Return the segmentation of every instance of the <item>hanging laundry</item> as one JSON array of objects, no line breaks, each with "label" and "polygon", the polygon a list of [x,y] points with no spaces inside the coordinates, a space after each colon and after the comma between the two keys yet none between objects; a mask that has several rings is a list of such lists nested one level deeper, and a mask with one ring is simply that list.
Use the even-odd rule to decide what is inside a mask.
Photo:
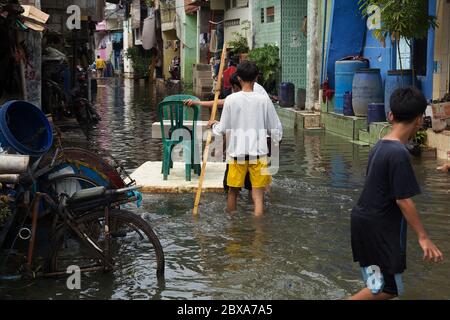
[{"label": "hanging laundry", "polygon": [[155,15],[152,15],[144,20],[143,28],[142,33],[142,45],[145,50],[149,50],[157,45],[156,42],[156,32]]},{"label": "hanging laundry", "polygon": [[218,41],[217,34],[216,30],[212,30],[211,33],[210,48],[210,52],[215,53],[218,51]]}]

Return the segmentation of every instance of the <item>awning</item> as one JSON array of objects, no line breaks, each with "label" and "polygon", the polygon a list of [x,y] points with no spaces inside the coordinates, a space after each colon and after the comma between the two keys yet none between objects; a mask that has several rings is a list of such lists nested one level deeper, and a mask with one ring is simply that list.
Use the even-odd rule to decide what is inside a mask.
[{"label": "awning", "polygon": [[24,10],[24,11],[21,15],[24,19],[24,24],[29,28],[33,30],[42,32],[45,28],[44,26],[47,21],[49,17],[49,15],[38,9],[34,6],[30,5],[21,5]]}]

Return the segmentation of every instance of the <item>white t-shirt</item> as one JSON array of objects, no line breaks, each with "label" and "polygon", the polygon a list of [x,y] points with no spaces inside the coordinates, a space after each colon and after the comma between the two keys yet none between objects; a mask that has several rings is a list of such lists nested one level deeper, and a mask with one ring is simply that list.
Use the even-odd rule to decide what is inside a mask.
[{"label": "white t-shirt", "polygon": [[264,88],[264,87],[259,84],[256,82],[255,82],[253,90],[258,93],[266,96],[270,99],[270,97],[267,92]]},{"label": "white t-shirt", "polygon": [[230,157],[239,158],[247,156],[264,156],[268,154],[267,135],[271,136],[273,141],[278,142],[282,140],[282,126],[272,102],[268,97],[256,92],[240,92],[232,94],[226,98],[220,122],[213,126],[213,133],[217,135],[227,135],[227,155]]}]

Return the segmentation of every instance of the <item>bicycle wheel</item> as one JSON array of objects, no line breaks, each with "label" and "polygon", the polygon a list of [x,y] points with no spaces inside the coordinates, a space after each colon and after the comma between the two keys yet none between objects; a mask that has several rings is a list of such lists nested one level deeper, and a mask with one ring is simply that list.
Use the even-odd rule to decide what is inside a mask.
[{"label": "bicycle wheel", "polygon": [[164,254],[158,238],[147,221],[134,213],[125,210],[111,209],[109,215],[109,228],[111,236],[109,241],[110,259],[109,263],[112,270],[105,269],[105,259],[98,256],[94,247],[104,252],[107,244],[105,237],[105,221],[104,212],[95,212],[77,217],[76,222],[81,232],[87,236],[89,240],[83,240],[72,230],[67,227],[62,227],[56,232],[47,262],[46,273],[66,273],[68,266],[77,266],[84,272],[99,271],[113,271],[115,276],[122,277],[133,274],[133,278],[138,279],[137,273],[147,278],[150,270],[156,269],[157,278],[162,278],[164,274]]}]

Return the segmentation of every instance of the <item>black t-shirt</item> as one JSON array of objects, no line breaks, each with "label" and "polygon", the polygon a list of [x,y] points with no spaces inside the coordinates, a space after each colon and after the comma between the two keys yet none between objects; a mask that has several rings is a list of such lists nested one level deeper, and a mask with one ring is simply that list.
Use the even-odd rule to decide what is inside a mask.
[{"label": "black t-shirt", "polygon": [[398,141],[380,140],[370,152],[365,185],[359,201],[353,209],[351,217],[351,240],[354,261],[360,263],[361,267],[366,267],[374,265],[380,267],[381,271],[390,274],[402,273],[406,268],[406,222],[396,200],[411,198],[421,192],[412,167],[410,155],[405,146]]}]

